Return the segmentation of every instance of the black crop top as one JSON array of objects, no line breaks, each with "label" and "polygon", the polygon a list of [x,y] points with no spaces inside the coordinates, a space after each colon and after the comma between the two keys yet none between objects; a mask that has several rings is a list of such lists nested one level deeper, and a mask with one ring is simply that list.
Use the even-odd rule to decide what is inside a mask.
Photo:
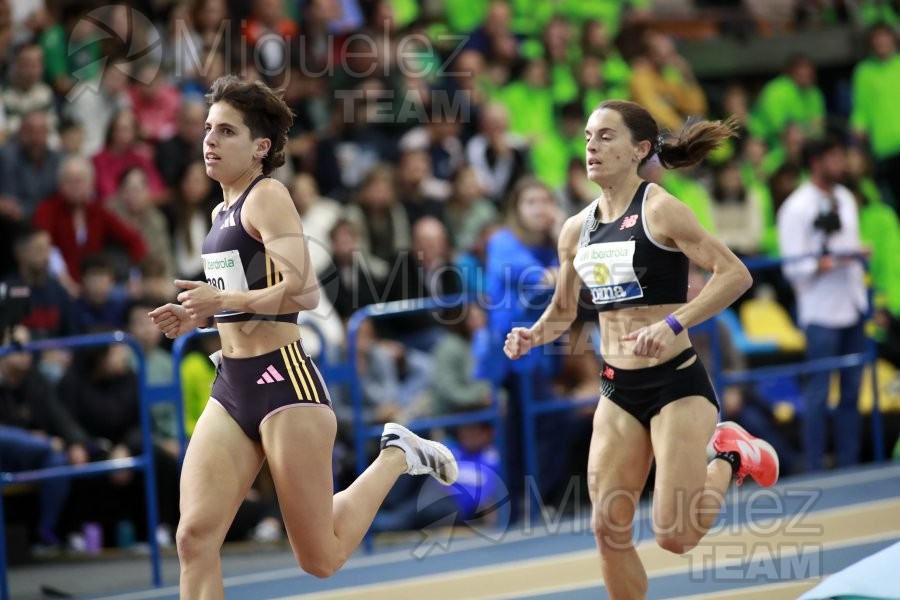
[{"label": "black crop top", "polygon": [[[229,207],[217,212],[202,247],[202,259],[207,283],[221,290],[236,291],[258,290],[273,286],[283,279],[262,242],[248,233],[241,223],[241,210],[246,198],[255,185],[266,176],[260,176],[252,182],[239,198]],[[297,312],[274,315],[259,314],[229,310],[216,313],[215,320],[220,323],[239,322],[254,320],[297,322]]]},{"label": "black crop top", "polygon": [[639,186],[632,201],[621,217],[610,223],[603,223],[597,220],[598,199],[593,202],[583,225],[574,264],[579,275],[589,290],[592,303],[599,312],[628,307],[683,303],[687,300],[689,260],[680,250],[662,245],[649,235],[644,213],[644,205],[650,184],[645,181]]}]

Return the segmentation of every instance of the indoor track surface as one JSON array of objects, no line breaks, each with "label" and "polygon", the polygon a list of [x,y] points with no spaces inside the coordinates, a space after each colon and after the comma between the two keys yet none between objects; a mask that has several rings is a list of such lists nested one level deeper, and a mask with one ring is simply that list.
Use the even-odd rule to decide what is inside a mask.
[{"label": "indoor track surface", "polygon": [[[650,577],[649,599],[690,598],[742,600],[796,598],[828,576],[900,540],[900,464],[885,465],[786,479],[768,491],[750,484],[733,488],[717,524],[699,547],[680,557],[657,547],[648,523],[649,505],[641,505],[636,530],[639,552]],[[360,551],[332,579],[318,580],[292,566],[289,552],[224,562],[226,595],[229,600],[308,598],[422,599],[427,600],[483,598],[606,598],[590,528],[588,506],[573,514],[584,514],[582,519],[558,518],[536,525],[519,524],[507,530],[476,530],[465,526],[451,536],[448,529],[439,529],[427,538],[368,554]],[[81,592],[90,581],[69,587],[76,597],[127,600],[177,598],[173,560],[168,558],[165,588],[137,588],[141,576],[146,582],[148,567],[145,560],[131,589],[113,595]],[[13,595],[36,573],[12,569],[11,576]],[[115,562],[105,566],[117,570]]]}]

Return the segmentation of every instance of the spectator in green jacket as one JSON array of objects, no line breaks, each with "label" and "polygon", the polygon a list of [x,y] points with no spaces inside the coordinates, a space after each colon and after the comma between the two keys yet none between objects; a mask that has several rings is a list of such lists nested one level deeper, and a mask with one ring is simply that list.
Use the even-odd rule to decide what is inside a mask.
[{"label": "spectator in green jacket", "polygon": [[585,152],[585,144],[583,131],[584,117],[585,112],[579,102],[570,102],[559,108],[559,118],[555,129],[537,139],[531,149],[530,162],[535,174],[543,182],[552,188],[557,189],[563,187],[566,182],[568,165],[571,161],[576,159],[583,163]]},{"label": "spectator in green jacket", "polygon": [[715,236],[716,230],[713,215],[713,200],[706,188],[697,180],[695,168],[672,170],[663,168],[655,157],[647,161],[641,168],[640,174],[646,180],[657,184],[689,206],[702,226]]},{"label": "spectator in green jacket", "polygon": [[188,436],[192,435],[195,426],[206,405],[213,382],[216,376],[216,366],[211,360],[211,355],[218,351],[220,347],[218,336],[206,335],[199,337],[193,350],[188,353],[182,361],[180,367],[182,398],[184,409],[185,429]]},{"label": "spectator in green jacket", "polygon": [[758,96],[754,111],[753,134],[761,137],[772,147],[777,146],[783,128],[789,123],[795,123],[800,126],[806,137],[819,137],[824,131],[825,109],[824,95],[816,83],[816,69],[811,59],[803,55],[797,55],[789,60],[785,74],[777,77],[766,84]]},{"label": "spectator in green jacket", "polygon": [[58,96],[66,96],[78,82],[95,78],[99,75],[102,69],[101,57],[103,40],[99,28],[93,27],[89,19],[73,19],[77,10],[69,5],[62,10],[64,22],[52,20],[38,37],[38,42],[44,51],[45,78]]},{"label": "spectator in green jacket", "polygon": [[[575,67],[576,71],[576,79],[578,87],[578,97],[581,101],[583,110],[582,117],[582,126],[585,116],[590,113],[603,101],[607,99],[630,99],[630,92],[628,88],[627,79],[623,85],[612,84],[607,78],[607,63],[597,56],[585,55]],[[584,151],[583,135],[580,135],[582,148],[579,158],[582,158]]]},{"label": "spectator in green jacket", "polygon": [[890,194],[895,208],[900,204],[900,114],[897,110],[897,99],[900,95],[900,55],[897,51],[897,40],[892,30],[887,25],[878,25],[871,30],[869,39],[872,56],[858,64],[853,73],[853,108],[850,122],[857,135],[868,141],[876,161],[876,175],[885,192]]},{"label": "spectator in green jacket", "polygon": [[541,36],[542,52],[548,63],[552,96],[555,104],[561,104],[574,100],[578,93],[578,87],[572,66],[577,56],[578,48],[570,41],[575,37],[574,26],[566,18],[559,16],[554,16],[544,28]]},{"label": "spectator in green jacket", "polygon": [[753,118],[750,112],[750,100],[747,88],[741,82],[729,82],[722,92],[718,114],[721,119],[731,117],[736,120],[739,128],[737,137],[725,141],[707,158],[713,165],[721,165],[737,157],[742,141],[750,138],[749,132],[752,128],[751,123]]},{"label": "spectator in green jacket", "polygon": [[477,28],[484,20],[487,14],[488,4],[488,0],[447,0],[443,3],[444,17],[451,31],[455,33],[465,34]]},{"label": "spectator in green jacket", "polygon": [[717,236],[717,231],[713,214],[713,201],[708,191],[697,179],[696,172],[689,169],[681,169],[677,170],[664,170],[660,185],[667,191],[689,206],[696,216],[701,225],[711,233]]},{"label": "spectator in green jacket", "polygon": [[512,0],[508,3],[511,9],[511,28],[516,34],[523,35],[532,35],[539,34],[552,17],[554,12],[554,7],[552,3],[541,0]]},{"label": "spectator in green jacket", "polygon": [[900,256],[900,222],[895,211],[883,201],[880,191],[871,178],[871,157],[860,148],[850,147],[847,153],[847,187],[853,192],[859,206],[860,234],[862,241],[871,251],[869,269],[877,306],[883,307],[896,317],[900,317],[900,269],[896,269],[896,257]]},{"label": "spectator in green jacket", "polygon": [[582,24],[581,33],[581,58],[592,57],[601,61],[603,74],[603,79],[607,86],[616,90],[620,90],[622,95],[616,97],[627,98],[629,83],[631,76],[631,68],[628,63],[619,52],[612,40],[608,23],[598,19],[588,19]]},{"label": "spectator in green jacket", "polygon": [[885,204],[868,202],[858,188],[853,190],[860,205],[860,235],[863,242],[871,249],[870,272],[878,304],[885,307],[892,315],[900,316],[900,271],[896,266],[896,259],[900,254],[900,223],[895,212]]},{"label": "spectator in green jacket", "polygon": [[542,58],[536,58],[525,63],[519,76],[515,78],[500,91],[500,100],[508,107],[511,131],[537,140],[553,132],[555,128],[554,119],[554,106],[547,61]]},{"label": "spectator in green jacket", "polygon": [[866,26],[870,26],[882,23],[891,27],[900,27],[900,8],[897,3],[890,0],[861,0],[856,2],[859,21]]},{"label": "spectator in green jacket", "polygon": [[784,124],[779,136],[779,143],[770,148],[763,159],[762,166],[763,171],[767,176],[772,174],[784,165],[789,164],[799,169],[803,169],[802,160],[802,148],[808,138],[800,124],[793,122],[789,122]]}]

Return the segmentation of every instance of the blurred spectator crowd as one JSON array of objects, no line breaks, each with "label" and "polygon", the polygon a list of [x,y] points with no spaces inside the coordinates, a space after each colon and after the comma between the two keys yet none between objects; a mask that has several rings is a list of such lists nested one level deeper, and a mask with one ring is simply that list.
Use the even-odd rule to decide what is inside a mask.
[{"label": "blurred spectator crowd", "polygon": [[[875,0],[658,1],[428,0],[143,0],[110,6],[88,1],[0,0],[0,270],[6,283],[30,288],[30,309],[21,326],[5,333],[5,343],[120,329],[135,335],[144,350],[150,384],[171,382],[174,368],[168,346],[144,315],[176,295],[172,279],[204,279],[199,250],[222,192],[205,174],[201,146],[206,112],[205,91],[218,76],[231,72],[281,88],[296,117],[287,145],[288,163],[273,174],[288,187],[308,237],[312,261],[325,292],[317,314],[301,316],[316,325],[323,359],[354,362],[363,386],[367,422],[410,419],[490,407],[494,382],[509,414],[517,414],[516,368],[497,354],[509,325],[533,323],[541,289],[552,285],[557,268],[556,236],[563,221],[598,196],[584,169],[584,123],[595,106],[608,97],[637,100],[673,135],[691,118],[737,117],[742,134],[697,168],[669,172],[651,167],[643,174],[689,205],[705,227],[743,258],[779,257],[776,217],[783,201],[809,176],[802,152],[807,141],[828,135],[841,141],[847,161],[841,181],[854,195],[876,308],[866,332],[878,342],[883,397],[900,409],[900,224],[900,110],[899,2]],[[79,352],[14,353],[0,359],[0,430],[23,454],[4,471],[127,456],[140,451],[139,402],[133,356],[122,346]],[[805,342],[796,325],[793,293],[778,267],[755,272],[756,284],[721,320],[724,366],[737,369],[802,358]],[[784,36],[829,27],[843,27],[864,41],[857,54],[824,68],[802,51],[784,58],[783,71],[703,80],[680,47],[698,40]],[[77,545],[80,523],[101,521],[108,540],[121,539],[122,523],[143,523],[140,487],[126,474],[108,478],[58,482],[42,487],[34,538],[44,546]],[[787,472],[803,469],[797,422],[803,416],[798,383],[787,380],[727,389],[725,415],[774,440]],[[597,320],[586,312],[555,352],[543,352],[529,364],[540,372],[539,394],[583,398],[597,395],[599,379],[592,345]],[[462,294],[474,299],[468,308],[371,322],[360,328],[356,357],[346,357],[346,323],[356,310],[371,303]],[[163,407],[154,413],[164,543],[177,524],[177,434],[174,415]],[[216,338],[199,338],[180,366],[188,433],[208,398]],[[232,536],[269,540],[282,536],[272,488],[263,475],[248,497]],[[499,469],[492,429],[486,425],[467,425],[445,432],[474,483],[479,469]],[[541,469],[564,477],[582,472],[591,412],[575,411],[551,427],[574,432],[558,463]],[[390,529],[425,526],[437,518],[409,508],[411,482],[393,493],[375,527]],[[354,476],[345,459],[353,442],[347,396],[334,381],[335,407],[342,424],[336,458],[338,485]],[[460,518],[479,512],[478,490],[467,488]],[[566,483],[547,477],[541,493],[560,495]],[[511,477],[522,452],[511,434]],[[702,288],[705,273],[692,273],[692,294]]]}]

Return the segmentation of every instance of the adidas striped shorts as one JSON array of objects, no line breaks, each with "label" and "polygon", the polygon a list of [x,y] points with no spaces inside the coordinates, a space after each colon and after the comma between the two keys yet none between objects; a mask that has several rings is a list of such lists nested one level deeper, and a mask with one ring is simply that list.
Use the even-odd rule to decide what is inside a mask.
[{"label": "adidas striped shorts", "polygon": [[302,407],[322,407],[331,408],[331,400],[324,381],[314,362],[303,349],[302,344],[299,340],[267,354],[245,358],[230,358],[223,356],[218,366],[210,400],[222,406],[239,425],[248,437],[257,442],[261,441],[260,427],[269,417],[287,408]]}]

